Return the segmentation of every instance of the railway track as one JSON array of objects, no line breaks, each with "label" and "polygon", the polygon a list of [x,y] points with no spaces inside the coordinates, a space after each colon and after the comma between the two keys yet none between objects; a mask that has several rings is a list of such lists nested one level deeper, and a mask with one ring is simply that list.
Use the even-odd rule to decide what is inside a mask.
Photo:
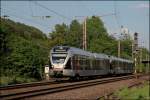
[{"label": "railway track", "polygon": [[[87,87],[89,86],[101,84],[113,82],[123,80],[132,79],[130,78],[135,78],[135,75],[130,75],[126,76],[116,77],[109,78],[99,79],[91,80],[76,82],[72,83],[68,82],[69,83],[56,84],[58,85],[52,84],[54,85],[49,85],[48,87],[44,87],[39,89],[30,89],[27,91],[18,92],[12,93],[5,93],[0,95],[0,98],[4,100],[9,99],[21,99],[29,97],[41,95],[46,94],[59,92],[69,90],[83,87]],[[39,85],[40,85],[40,83],[36,84]],[[46,84],[48,83],[44,83],[42,84]],[[25,85],[28,86],[30,85]]]},{"label": "railway track", "polygon": [[42,82],[38,82],[26,83],[13,85],[1,86],[0,89],[1,90],[16,89],[19,88],[30,87],[37,86],[44,85],[52,83],[54,83],[54,81],[44,81]]},{"label": "railway track", "polygon": [[14,89],[18,89],[28,87],[32,87],[45,85],[54,84],[64,83],[68,81],[69,80],[63,80],[59,81],[53,80],[49,80],[51,81],[46,81],[36,82],[26,83],[20,84],[10,85],[4,86],[0,86],[0,91]]}]

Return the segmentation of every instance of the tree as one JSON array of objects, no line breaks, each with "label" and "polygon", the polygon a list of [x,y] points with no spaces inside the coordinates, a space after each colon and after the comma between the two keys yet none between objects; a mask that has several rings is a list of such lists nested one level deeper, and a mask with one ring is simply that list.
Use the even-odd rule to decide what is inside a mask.
[{"label": "tree", "polygon": [[65,39],[66,40],[66,44],[67,44],[74,47],[81,48],[82,48],[82,27],[80,23],[76,20],[73,20],[70,25],[69,32],[69,33]]},{"label": "tree", "polygon": [[[8,19],[1,19],[2,24],[1,22],[0,35],[0,48],[1,46],[0,52],[1,56],[0,57],[0,70],[1,74],[0,78],[5,79],[6,79],[2,77],[6,77],[10,79],[9,81],[8,79],[6,84],[12,84],[26,82],[31,79],[40,80],[42,79],[43,67],[46,64],[48,64],[48,58],[49,50],[50,50],[48,46],[48,38],[42,32],[35,28],[24,24],[14,22]],[[0,84],[7,81],[5,80],[1,80]],[[16,79],[20,78],[19,79],[19,80]]]}]

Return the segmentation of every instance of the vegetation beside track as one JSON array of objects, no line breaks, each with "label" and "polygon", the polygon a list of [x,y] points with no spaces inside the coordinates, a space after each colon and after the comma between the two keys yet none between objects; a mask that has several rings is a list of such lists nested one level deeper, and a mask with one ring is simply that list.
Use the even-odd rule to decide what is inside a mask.
[{"label": "vegetation beside track", "polygon": [[42,80],[43,67],[48,61],[48,55],[49,47],[47,44],[48,39],[47,39],[46,35],[36,28],[21,23],[15,22],[11,20],[7,19],[1,19],[0,38],[0,48],[1,46],[0,53],[0,78],[0,85],[7,85],[11,84],[24,83],[29,82],[38,81]]},{"label": "vegetation beside track", "polygon": [[150,99],[149,92],[150,92],[149,87],[150,87],[148,82],[144,84],[144,85],[140,87],[136,87],[130,88],[130,89],[126,87],[122,89],[122,90],[115,93],[115,95],[121,99],[122,100],[149,100]]}]

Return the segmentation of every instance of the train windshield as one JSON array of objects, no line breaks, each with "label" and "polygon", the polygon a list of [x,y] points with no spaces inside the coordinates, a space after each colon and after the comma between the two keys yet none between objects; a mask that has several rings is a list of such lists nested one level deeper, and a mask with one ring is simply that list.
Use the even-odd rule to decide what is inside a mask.
[{"label": "train windshield", "polygon": [[52,62],[55,63],[60,63],[60,64],[64,63],[67,56],[67,54],[52,54]]}]

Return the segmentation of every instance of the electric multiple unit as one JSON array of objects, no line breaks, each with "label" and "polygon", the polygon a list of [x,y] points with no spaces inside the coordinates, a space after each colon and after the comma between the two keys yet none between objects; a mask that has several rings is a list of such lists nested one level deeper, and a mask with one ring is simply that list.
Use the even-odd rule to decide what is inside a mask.
[{"label": "electric multiple unit", "polygon": [[100,54],[88,52],[81,49],[76,48],[67,46],[55,46],[50,52],[50,60],[52,67],[52,68],[50,71],[50,75],[54,77],[69,77],[71,78],[76,77],[93,76],[99,75],[116,74],[126,74],[133,73],[134,69],[133,65],[133,61],[128,60],[120,58],[115,57],[113,56],[109,56],[104,54]]}]

